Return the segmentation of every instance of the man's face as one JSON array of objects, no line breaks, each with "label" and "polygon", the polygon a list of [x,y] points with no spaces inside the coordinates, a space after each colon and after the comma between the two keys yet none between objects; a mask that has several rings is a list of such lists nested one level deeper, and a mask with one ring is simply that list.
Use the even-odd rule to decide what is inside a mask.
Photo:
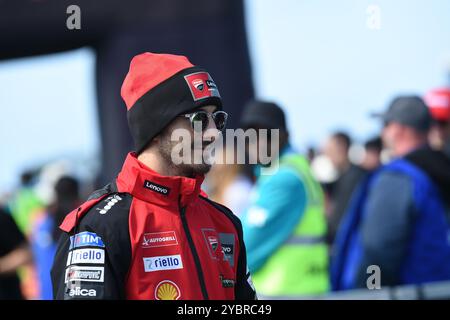
[{"label": "man's face", "polygon": [[392,155],[396,156],[396,152],[398,141],[402,131],[402,127],[400,124],[393,122],[387,122],[389,123],[385,123],[382,133],[382,138],[383,144],[386,148]]},{"label": "man's face", "polygon": [[437,122],[432,126],[430,131],[429,134],[429,141],[431,145],[432,146],[437,149],[442,149],[447,142],[450,141],[450,121],[448,122]]},{"label": "man's face", "polygon": [[365,155],[361,165],[366,169],[369,170],[374,170],[380,166],[381,164],[381,154],[379,150],[373,149],[366,149],[365,151]]},{"label": "man's face", "polygon": [[344,145],[335,138],[331,136],[326,143],[323,152],[330,160],[332,162],[334,166],[337,170],[341,170],[345,167],[348,162],[348,152]]},{"label": "man's face", "polygon": [[[205,174],[210,170],[211,165],[207,158],[208,149],[212,147],[212,143],[217,139],[219,133],[213,120],[209,116],[208,127],[202,132],[199,125],[199,129],[194,135],[194,130],[189,119],[181,115],[173,120],[160,135],[158,143],[159,152],[164,160],[176,167],[180,175],[193,177],[197,174]],[[173,137],[179,137],[180,133],[183,137],[184,145],[188,150],[182,149],[181,155],[186,155],[182,152],[188,152],[187,160],[180,164],[174,164],[173,154],[174,148],[180,149],[180,140]],[[190,111],[190,113],[201,110],[211,113],[217,110],[216,106],[210,105]]]}]

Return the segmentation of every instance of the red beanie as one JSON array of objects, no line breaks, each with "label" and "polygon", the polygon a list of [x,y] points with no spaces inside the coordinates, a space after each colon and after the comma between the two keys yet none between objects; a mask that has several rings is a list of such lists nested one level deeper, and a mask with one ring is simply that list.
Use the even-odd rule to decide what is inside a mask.
[{"label": "red beanie", "polygon": [[435,89],[430,91],[426,94],[424,98],[425,102],[429,108],[432,116],[435,120],[439,121],[450,122],[450,88],[441,88],[439,89]]},{"label": "red beanie", "polygon": [[121,90],[121,95],[127,107],[127,116],[130,130],[134,140],[137,152],[140,153],[153,138],[158,134],[178,115],[206,105],[215,105],[219,108],[223,108],[218,88],[207,71],[199,67],[195,66],[184,56],[165,54],[156,54],[147,52],[136,56],[131,61],[129,71],[125,78]]}]

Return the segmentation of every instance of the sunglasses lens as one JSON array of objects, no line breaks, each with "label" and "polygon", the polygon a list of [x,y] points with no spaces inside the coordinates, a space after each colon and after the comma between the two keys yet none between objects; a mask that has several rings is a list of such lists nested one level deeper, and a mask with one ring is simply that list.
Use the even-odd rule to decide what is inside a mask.
[{"label": "sunglasses lens", "polygon": [[213,113],[213,117],[216,127],[219,131],[221,131],[225,128],[227,120],[228,115],[226,112],[220,111],[216,111],[218,112]]},{"label": "sunglasses lens", "polygon": [[198,121],[201,125],[201,130],[204,131],[208,126],[208,114],[205,112],[198,112],[194,114],[193,115],[191,120],[195,130],[195,123],[198,123]]}]

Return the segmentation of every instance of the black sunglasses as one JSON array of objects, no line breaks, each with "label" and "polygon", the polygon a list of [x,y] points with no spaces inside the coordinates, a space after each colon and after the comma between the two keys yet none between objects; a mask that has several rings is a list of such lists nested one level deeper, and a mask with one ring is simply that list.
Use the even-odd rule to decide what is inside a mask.
[{"label": "black sunglasses", "polygon": [[204,131],[208,128],[209,122],[210,115],[215,124],[216,128],[220,131],[224,130],[226,126],[228,115],[225,111],[216,111],[212,113],[209,113],[203,110],[199,110],[194,112],[181,115],[181,116],[189,119],[192,127],[195,131],[195,122],[201,122],[201,130]]}]

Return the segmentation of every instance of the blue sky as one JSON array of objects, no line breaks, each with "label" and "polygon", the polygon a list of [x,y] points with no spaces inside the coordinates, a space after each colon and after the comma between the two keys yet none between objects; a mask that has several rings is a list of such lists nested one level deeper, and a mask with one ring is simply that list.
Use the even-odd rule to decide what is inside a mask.
[{"label": "blue sky", "polygon": [[[367,116],[372,110],[382,110],[396,94],[423,93],[430,88],[447,84],[450,67],[450,0],[380,0],[376,1],[356,0],[246,0],[247,24],[257,97],[278,101],[287,112],[293,144],[302,151],[308,144],[320,144],[329,132],[336,129],[345,129],[362,141],[378,131],[379,125]],[[94,53],[86,48],[66,53],[0,62],[0,106],[2,113],[0,120],[0,193],[16,186],[18,174],[25,168],[61,157],[95,158],[99,146],[94,83]],[[379,9],[380,30],[370,29],[367,25],[368,16],[367,9],[372,4]]]},{"label": "blue sky", "polygon": [[[383,109],[396,94],[423,93],[435,86],[441,86],[447,83],[447,75],[450,71],[450,1],[440,0],[382,0],[375,1],[357,0],[284,0],[280,1],[262,0],[247,0],[247,10],[250,45],[254,66],[254,79],[259,97],[279,101],[288,113],[294,144],[301,149],[308,143],[320,143],[332,129],[346,129],[359,139],[363,140],[380,129],[377,123],[368,117],[369,111]],[[379,6],[380,30],[374,30],[367,27],[368,14],[366,9],[371,5]]]},{"label": "blue sky", "polygon": [[0,148],[1,152],[0,163],[0,192],[11,190],[18,182],[18,178],[22,170],[54,160],[63,158],[69,160],[75,159],[79,162],[84,159],[91,158],[96,154],[99,146],[99,136],[95,106],[94,55],[90,49],[82,49],[67,53],[13,60],[0,63],[0,106],[2,113],[0,120]]}]

